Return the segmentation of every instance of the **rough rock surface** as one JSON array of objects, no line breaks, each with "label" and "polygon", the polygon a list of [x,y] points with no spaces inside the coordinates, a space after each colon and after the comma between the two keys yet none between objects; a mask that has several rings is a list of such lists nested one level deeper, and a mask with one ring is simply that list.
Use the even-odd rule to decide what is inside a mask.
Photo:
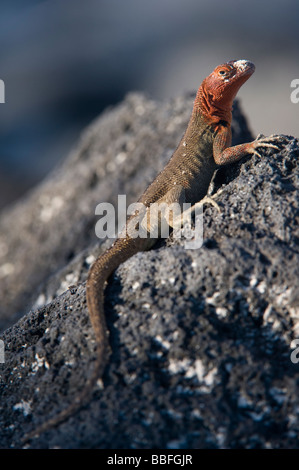
[{"label": "rough rock surface", "polygon": [[[298,175],[299,147],[297,138],[281,137],[281,152],[264,151],[261,159],[254,157],[217,172],[212,189],[223,188],[217,199],[221,212],[207,205],[204,212],[204,244],[199,250],[186,250],[183,241],[171,238],[159,242],[153,250],[138,254],[119,267],[106,288],[106,308],[112,353],[111,360],[89,403],[64,423],[33,440],[25,447],[100,448],[261,448],[298,447],[299,423],[298,372],[299,364],[291,342],[299,336],[299,244]],[[21,436],[72,402],[92,371],[95,345],[85,303],[85,280],[91,260],[109,243],[96,244],[94,233],[94,206],[103,201],[116,203],[117,194],[127,194],[128,203],[136,199],[169,158],[184,130],[190,114],[193,96],[184,97],[162,104],[132,93],[121,105],[107,112],[86,130],[79,145],[61,167],[23,201],[3,214],[0,224],[0,247],[1,317],[3,326],[11,325],[1,336],[5,346],[5,363],[0,363],[1,380],[0,447],[22,447]],[[251,135],[237,105],[234,115],[234,143],[251,140]],[[34,308],[26,314],[26,308],[31,302]]]}]

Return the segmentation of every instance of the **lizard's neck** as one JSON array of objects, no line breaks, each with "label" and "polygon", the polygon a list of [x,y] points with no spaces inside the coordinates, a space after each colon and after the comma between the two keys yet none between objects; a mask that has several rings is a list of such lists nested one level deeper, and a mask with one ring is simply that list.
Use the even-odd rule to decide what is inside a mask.
[{"label": "lizard's neck", "polygon": [[225,121],[230,125],[232,118],[232,102],[223,103],[221,104],[215,100],[213,94],[208,92],[202,84],[198,90],[194,103],[193,112],[194,117],[199,114],[206,121],[211,124],[216,124],[220,121]]}]

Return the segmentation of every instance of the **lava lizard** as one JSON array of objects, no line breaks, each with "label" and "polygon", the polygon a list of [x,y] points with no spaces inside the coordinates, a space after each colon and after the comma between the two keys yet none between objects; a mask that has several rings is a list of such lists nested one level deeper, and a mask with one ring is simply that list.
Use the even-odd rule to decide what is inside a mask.
[{"label": "lava lizard", "polygon": [[[220,166],[235,162],[249,154],[255,154],[260,156],[258,149],[262,147],[279,148],[272,143],[278,138],[274,136],[265,137],[246,143],[231,147],[231,126],[233,101],[238,91],[254,72],[255,68],[254,64],[246,60],[233,60],[218,66],[208,77],[204,79],[197,92],[191,116],[186,130],[177,148],[165,167],[145,191],[139,200],[147,209],[154,203],[178,204],[189,203],[194,207],[206,199],[209,186],[215,171]],[[119,265],[138,252],[150,249],[158,239],[148,237],[130,237],[130,232],[124,232],[116,240],[109,249],[98,257],[91,267],[88,276],[86,287],[87,304],[91,323],[94,331],[97,348],[97,355],[93,372],[82,391],[70,406],[26,435],[23,442],[59,424],[80,408],[93,389],[96,382],[102,375],[108,360],[109,354],[108,336],[104,311],[104,290],[106,281]],[[143,225],[149,232],[150,228],[146,214],[142,221]],[[135,214],[128,219],[127,225],[134,220]]]}]

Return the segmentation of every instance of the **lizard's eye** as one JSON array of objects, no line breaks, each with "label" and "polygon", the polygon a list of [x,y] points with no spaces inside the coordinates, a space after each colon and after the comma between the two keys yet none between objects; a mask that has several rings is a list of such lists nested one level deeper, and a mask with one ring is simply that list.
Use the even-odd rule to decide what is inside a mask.
[{"label": "lizard's eye", "polygon": [[218,74],[222,76],[225,76],[227,73],[227,71],[223,69],[219,70]]}]

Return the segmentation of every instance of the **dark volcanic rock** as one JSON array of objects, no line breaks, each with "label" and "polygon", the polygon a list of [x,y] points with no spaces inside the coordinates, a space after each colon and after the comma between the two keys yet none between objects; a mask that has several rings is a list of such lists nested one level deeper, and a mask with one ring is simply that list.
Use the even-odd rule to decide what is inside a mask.
[{"label": "dark volcanic rock", "polygon": [[[110,334],[111,360],[89,403],[64,423],[31,441],[29,447],[98,448],[260,448],[298,447],[298,364],[291,361],[292,340],[299,337],[298,159],[299,153],[298,140],[291,137],[281,137],[281,152],[264,151],[261,159],[253,157],[218,172],[214,180],[213,191],[223,186],[217,198],[221,212],[210,206],[204,209],[204,245],[198,250],[185,250],[184,240],[169,239],[160,241],[152,251],[138,254],[119,267],[107,286],[105,306]],[[61,168],[23,202],[2,216],[0,246],[7,257],[2,265],[3,299],[3,322],[35,297],[35,305],[47,304],[33,309],[2,334],[5,347],[5,363],[1,365],[1,447],[20,447],[22,436],[72,402],[92,371],[95,345],[86,307],[84,282],[92,259],[107,245],[93,245],[94,215],[93,208],[100,201],[116,202],[116,194],[128,194],[128,203],[136,199],[170,156],[184,129],[190,113],[192,98],[183,98],[164,104],[152,102],[139,95],[131,95],[123,104],[101,117],[86,132],[79,147]],[[251,139],[238,107],[235,112],[235,143]],[[17,232],[13,229],[13,218],[21,222]],[[10,271],[16,276],[9,281]]]}]

